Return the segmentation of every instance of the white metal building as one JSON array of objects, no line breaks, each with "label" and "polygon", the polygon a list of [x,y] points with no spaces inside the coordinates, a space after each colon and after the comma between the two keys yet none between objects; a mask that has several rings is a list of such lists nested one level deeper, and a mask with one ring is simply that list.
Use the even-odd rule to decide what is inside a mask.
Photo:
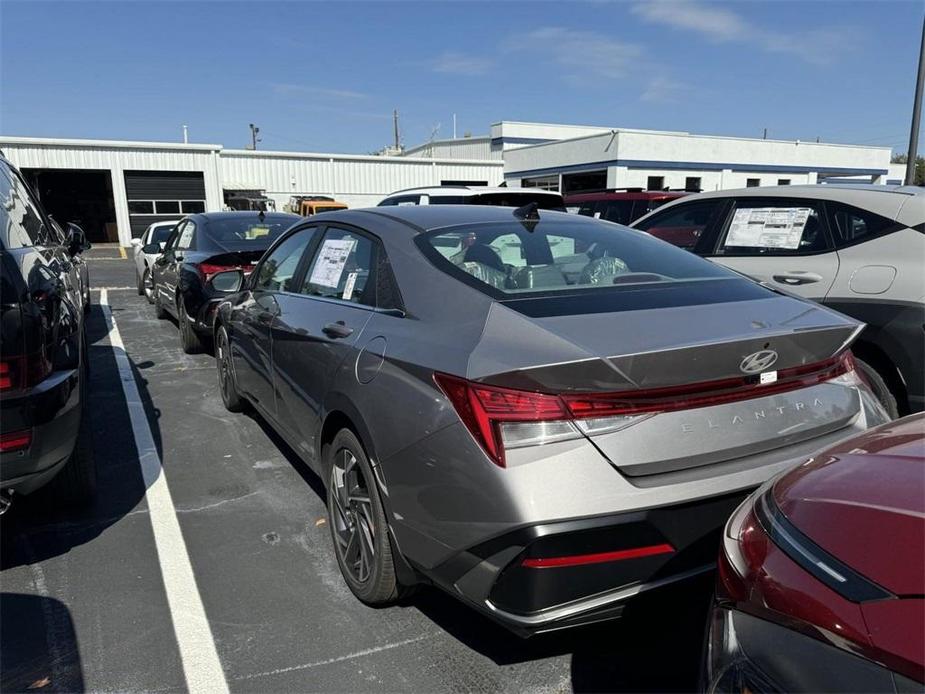
[{"label": "white metal building", "polygon": [[502,161],[472,158],[450,159],[239,150],[225,149],[222,145],[10,137],[0,136],[0,151],[31,180],[49,211],[61,221],[81,219],[92,241],[111,240],[126,245],[151,222],[177,218],[186,213],[222,210],[228,191],[259,190],[274,199],[280,211],[291,195],[327,194],[354,207],[374,206],[389,193],[405,188],[449,184],[498,185],[502,179]]},{"label": "white metal building", "polygon": [[887,183],[891,149],[880,147],[698,135],[682,132],[613,129],[576,138],[526,145],[504,150],[504,177],[508,185],[538,186],[567,193],[608,188],[638,187],[645,189],[671,188],[713,190],[754,186],[817,183],[827,179],[857,176],[874,183]]}]

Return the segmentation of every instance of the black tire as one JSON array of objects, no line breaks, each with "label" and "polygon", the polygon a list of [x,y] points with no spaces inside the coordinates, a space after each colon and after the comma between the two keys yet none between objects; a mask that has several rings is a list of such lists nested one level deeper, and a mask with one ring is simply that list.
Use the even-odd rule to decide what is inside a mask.
[{"label": "black tire", "polygon": [[871,365],[864,361],[855,357],[855,362],[858,370],[862,378],[868,385],[875,396],[884,408],[891,420],[899,418],[899,410],[897,401],[894,395],[890,390],[886,382],[883,378]]},{"label": "black tire", "polygon": [[144,290],[143,277],[139,275],[136,268],[136,277],[137,295],[144,295]]},{"label": "black tire", "polygon": [[153,300],[152,302],[154,307],[155,317],[160,320],[165,320],[168,316],[167,311],[162,307],[156,285],[152,287]]},{"label": "black tire", "polygon": [[145,268],[142,278],[142,289],[141,293],[145,295],[145,296],[149,304],[155,304],[154,292],[153,284],[149,289],[148,285],[151,283],[150,268]]},{"label": "black tire", "polygon": [[189,319],[182,296],[177,297],[177,317],[179,325],[179,334],[181,347],[185,354],[195,354],[203,351],[203,343],[200,337],[195,331],[192,326]]},{"label": "black tire", "polygon": [[362,446],[354,433],[348,429],[342,429],[325,449],[325,461],[328,472],[327,489],[328,524],[331,530],[335,555],[344,580],[357,598],[368,605],[384,605],[393,602],[399,597],[400,587],[397,580],[386,518],[375,477]]},{"label": "black tire", "polygon": [[234,413],[241,412],[245,409],[245,402],[238,392],[230,349],[230,341],[226,329],[223,325],[218,328],[215,344],[215,356],[218,375],[218,381],[223,403],[227,410]]}]

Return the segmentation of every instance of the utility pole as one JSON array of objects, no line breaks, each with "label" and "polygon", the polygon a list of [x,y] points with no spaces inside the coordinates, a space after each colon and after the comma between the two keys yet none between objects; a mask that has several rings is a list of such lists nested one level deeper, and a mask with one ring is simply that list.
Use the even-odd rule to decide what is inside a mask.
[{"label": "utility pole", "polygon": [[394,144],[394,148],[396,152],[400,151],[400,140],[399,121],[399,117],[397,109],[393,111],[393,124]]},{"label": "utility pole", "polygon": [[183,126],[182,124],[183,138],[183,142],[184,144],[188,144],[188,126],[184,124]]},{"label": "utility pole", "polygon": [[923,28],[918,67],[918,71],[913,110],[905,179],[905,185],[913,185],[915,176],[916,161],[918,149],[918,138],[920,125],[923,85],[925,81],[925,18],[923,18]]},{"label": "utility pole", "polygon": [[765,127],[763,131],[763,137],[762,139],[766,140],[767,138],[767,128]]},{"label": "utility pole", "polygon": [[260,128],[255,126],[252,122],[249,125],[251,132],[252,142],[251,149],[257,151],[257,143],[261,141],[258,135],[260,131]]}]

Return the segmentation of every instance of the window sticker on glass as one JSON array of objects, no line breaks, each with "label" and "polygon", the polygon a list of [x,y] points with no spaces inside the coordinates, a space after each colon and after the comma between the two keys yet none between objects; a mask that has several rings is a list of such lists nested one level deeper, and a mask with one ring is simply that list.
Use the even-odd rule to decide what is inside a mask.
[{"label": "window sticker on glass", "polygon": [[266,226],[253,226],[245,231],[245,238],[248,240],[252,240],[267,236],[270,232],[270,228]]},{"label": "window sticker on glass", "polygon": [[808,220],[812,212],[811,208],[742,208],[735,211],[724,246],[729,247],[756,247],[790,249],[798,249]]},{"label": "window sticker on glass", "polygon": [[326,239],[318,253],[317,259],[309,281],[312,284],[328,287],[337,288],[348,258],[356,243],[356,239]]},{"label": "window sticker on glass", "polygon": [[342,295],[342,299],[349,302],[352,298],[358,274],[357,272],[350,272],[347,277]]},{"label": "window sticker on glass", "polygon": [[194,229],[194,225],[187,223],[184,228],[182,233],[176,245],[180,248],[188,248],[191,242],[192,237]]}]

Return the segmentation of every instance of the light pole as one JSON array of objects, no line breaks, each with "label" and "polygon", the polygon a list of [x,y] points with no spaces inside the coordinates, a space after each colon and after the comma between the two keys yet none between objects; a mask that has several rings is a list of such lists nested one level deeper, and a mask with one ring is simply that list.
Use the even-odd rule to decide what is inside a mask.
[{"label": "light pole", "polygon": [[918,67],[918,71],[913,110],[905,179],[905,185],[913,185],[914,180],[918,147],[918,137],[920,126],[923,84],[925,80],[925,18],[923,18],[923,26]]},{"label": "light pole", "polygon": [[249,125],[251,132],[252,140],[252,144],[251,149],[256,151],[257,147],[257,143],[260,142],[258,135],[261,129],[252,123]]}]

